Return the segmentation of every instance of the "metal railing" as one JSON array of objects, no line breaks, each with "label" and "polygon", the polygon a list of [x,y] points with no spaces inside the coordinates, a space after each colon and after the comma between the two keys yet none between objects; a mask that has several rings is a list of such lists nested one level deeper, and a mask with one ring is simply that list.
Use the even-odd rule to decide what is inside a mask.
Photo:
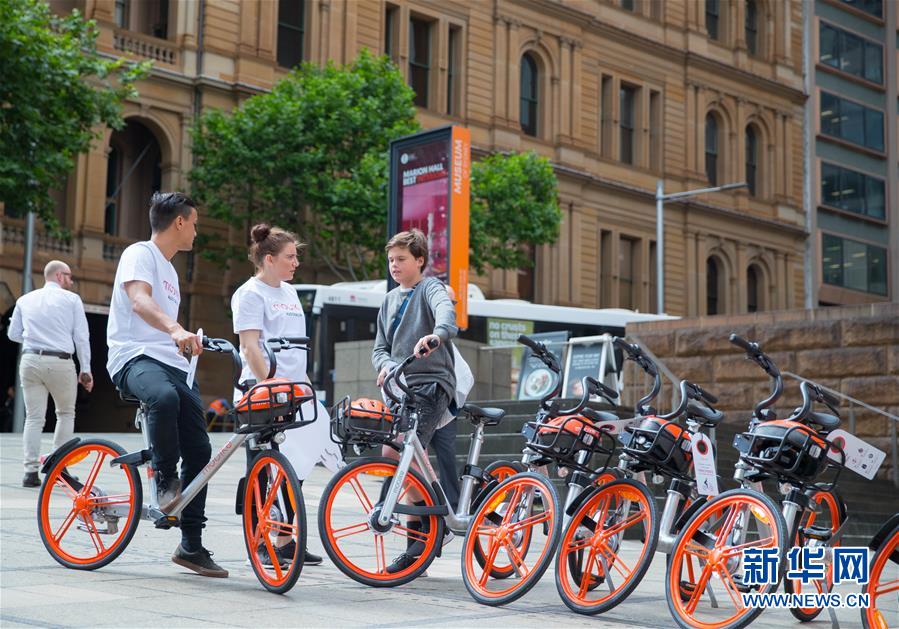
[{"label": "metal railing", "polygon": [[895,487],[899,487],[899,443],[897,443],[897,424],[899,424],[899,416],[868,404],[860,400],[788,371],[783,371],[782,375],[801,382],[807,382],[814,385],[838,398],[848,401],[848,412],[849,432],[854,435],[856,427],[856,406],[886,417],[889,421],[890,457],[891,464],[890,477]]}]

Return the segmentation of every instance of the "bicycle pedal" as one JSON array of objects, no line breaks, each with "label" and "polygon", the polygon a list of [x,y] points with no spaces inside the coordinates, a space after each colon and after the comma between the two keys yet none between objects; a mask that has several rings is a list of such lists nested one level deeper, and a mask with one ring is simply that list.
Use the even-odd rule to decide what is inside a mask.
[{"label": "bicycle pedal", "polygon": [[812,526],[810,527],[806,527],[802,529],[802,534],[807,538],[825,542],[829,541],[833,535],[833,531],[827,527],[820,527]]},{"label": "bicycle pedal", "polygon": [[180,521],[177,517],[173,516],[163,515],[154,522],[154,526],[159,529],[168,529],[180,526]]}]

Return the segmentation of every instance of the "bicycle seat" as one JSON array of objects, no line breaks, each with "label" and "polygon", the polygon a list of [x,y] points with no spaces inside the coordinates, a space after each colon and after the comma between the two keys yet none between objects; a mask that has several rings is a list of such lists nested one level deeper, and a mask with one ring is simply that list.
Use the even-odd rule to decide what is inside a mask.
[{"label": "bicycle seat", "polygon": [[465,404],[461,409],[468,414],[473,422],[482,423],[485,425],[496,425],[505,416],[506,411],[498,408],[480,407],[473,404]]},{"label": "bicycle seat", "polygon": [[708,407],[690,400],[687,404],[685,413],[689,417],[700,420],[705,424],[710,426],[714,426],[721,422],[725,416],[723,412]]},{"label": "bicycle seat", "polygon": [[140,399],[130,394],[125,393],[121,390],[117,389],[120,399],[124,402],[128,404],[136,405],[140,405]]},{"label": "bicycle seat", "polygon": [[835,429],[840,425],[840,419],[836,416],[819,412],[813,412],[808,413],[808,421],[815,424],[828,431]]},{"label": "bicycle seat", "polygon": [[599,422],[603,421],[608,422],[614,422],[619,420],[619,417],[615,414],[611,412],[594,409],[588,407],[582,410],[582,415],[595,422]]}]

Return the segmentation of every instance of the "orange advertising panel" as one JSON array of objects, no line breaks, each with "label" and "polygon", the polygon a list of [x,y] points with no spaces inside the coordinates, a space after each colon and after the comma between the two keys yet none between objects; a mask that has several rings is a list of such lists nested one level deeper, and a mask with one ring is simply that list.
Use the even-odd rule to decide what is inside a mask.
[{"label": "orange advertising panel", "polygon": [[[467,301],[469,251],[469,223],[470,133],[468,129],[452,126],[419,133],[392,141],[390,147],[390,193],[388,219],[389,235],[414,228],[422,231],[428,239],[429,261],[424,271],[426,276],[436,276],[452,287],[456,296],[457,325],[464,330],[468,326]],[[388,288],[392,289],[395,285],[388,273]]]}]

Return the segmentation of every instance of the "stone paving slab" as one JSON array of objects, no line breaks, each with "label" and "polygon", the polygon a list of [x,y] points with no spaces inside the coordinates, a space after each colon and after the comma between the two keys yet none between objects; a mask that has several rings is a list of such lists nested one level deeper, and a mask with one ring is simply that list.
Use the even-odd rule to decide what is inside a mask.
[{"label": "stone paving slab", "polygon": [[[204,579],[171,563],[169,557],[179,541],[178,531],[159,531],[142,521],[128,549],[112,564],[92,572],[69,570],[58,565],[43,548],[35,519],[38,490],[21,487],[21,436],[0,434],[0,627],[393,627],[397,626],[436,627],[632,627],[665,628],[673,626],[663,595],[664,559],[658,555],[642,584],[625,603],[603,616],[585,617],[569,612],[557,595],[551,569],[529,594],[509,606],[496,608],[478,605],[467,593],[460,575],[462,539],[451,542],[429,569],[429,576],[395,589],[368,588],[344,576],[326,558],[323,566],[306,566],[294,590],[280,597],[263,590],[247,564],[240,520],[233,510],[236,483],[244,471],[244,457],[240,452],[227,462],[210,486],[204,542],[215,554],[215,559],[232,573],[229,579]],[[330,473],[318,467],[304,485],[311,552],[324,555],[317,531],[317,507]],[[786,612],[769,610],[752,626],[769,629],[802,626]],[[113,434],[100,436],[119,443],[129,451],[140,448],[139,434]],[[842,627],[859,627],[857,611],[841,610]],[[212,434],[214,446],[223,444],[228,435]],[[808,627],[830,627],[826,619],[811,623]],[[45,435],[45,448],[50,448],[50,435]]]}]

